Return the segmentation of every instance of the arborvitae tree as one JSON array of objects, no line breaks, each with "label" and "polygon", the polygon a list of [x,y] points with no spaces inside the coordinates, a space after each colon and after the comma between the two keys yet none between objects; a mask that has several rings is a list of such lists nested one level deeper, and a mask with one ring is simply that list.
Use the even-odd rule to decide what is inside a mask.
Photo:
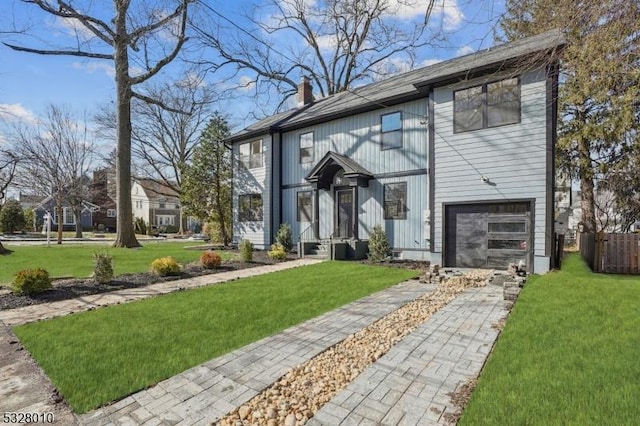
[{"label": "arborvitae tree", "polygon": [[229,135],[229,130],[226,120],[219,115],[215,114],[201,135],[199,144],[195,150],[192,164],[187,167],[184,176],[182,188],[181,202],[188,213],[203,221],[215,223],[220,231],[221,242],[226,245],[231,242],[232,202],[232,158],[230,149],[225,146],[223,139]]}]

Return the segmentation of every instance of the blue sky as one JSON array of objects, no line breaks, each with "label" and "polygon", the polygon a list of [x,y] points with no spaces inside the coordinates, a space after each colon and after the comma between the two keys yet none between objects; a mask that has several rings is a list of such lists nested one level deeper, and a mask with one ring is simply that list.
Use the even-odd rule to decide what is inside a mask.
[{"label": "blue sky", "polygon": [[[12,121],[17,117],[27,122],[33,122],[45,109],[48,104],[54,103],[71,105],[81,116],[85,110],[90,117],[97,105],[108,102],[115,97],[112,66],[108,61],[62,56],[44,56],[15,52],[4,46],[0,46],[0,116],[9,117],[5,112],[10,112]],[[448,30],[448,39],[442,48],[422,51],[416,63],[424,65],[475,51],[493,45],[493,26],[504,7],[502,0],[438,0],[437,12],[439,19],[444,19]],[[13,14],[20,20],[27,18],[34,24],[38,34],[44,40],[62,40],[61,34],[69,30],[68,25],[54,20],[30,6],[31,13],[26,16],[18,0],[4,0],[10,7],[4,9],[0,24],[6,28]],[[229,120],[235,131],[249,124],[244,117],[244,111],[251,107],[251,94],[239,94],[241,98],[231,103],[222,103],[216,108],[229,114]],[[249,23],[242,19],[241,11],[258,0],[217,1],[210,0],[209,4],[224,15],[243,27],[248,28]],[[159,79],[174,77],[177,65],[160,75]],[[225,75],[209,75],[207,79],[208,84],[216,84]],[[41,48],[37,41],[27,41],[22,43]],[[425,1],[416,0],[417,6]],[[233,78],[244,78],[241,74]],[[321,0],[305,0],[312,2]]]}]

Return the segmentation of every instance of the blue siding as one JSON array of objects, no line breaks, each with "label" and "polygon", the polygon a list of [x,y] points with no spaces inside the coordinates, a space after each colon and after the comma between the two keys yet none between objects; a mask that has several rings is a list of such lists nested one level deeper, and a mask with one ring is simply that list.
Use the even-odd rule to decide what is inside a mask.
[{"label": "blue siding", "polygon": [[[423,169],[427,169],[427,98],[345,118],[283,134],[283,185],[306,183],[304,178],[321,158],[329,151],[333,151],[353,159],[370,172],[376,174]],[[403,146],[399,149],[381,150],[380,127],[380,115],[402,110],[403,126]],[[314,131],[314,162],[299,164],[299,135]]]},{"label": "blue siding", "polygon": [[[435,106],[434,110],[435,128],[435,251],[441,254],[443,249],[443,204],[455,202],[490,201],[506,201],[518,199],[535,199],[534,256],[545,257],[545,239],[548,226],[546,222],[547,161],[546,116],[546,76],[544,70],[535,70],[521,76],[521,123],[455,134],[453,132],[453,90],[478,84],[483,80],[468,81],[463,85],[438,88],[434,91]],[[490,184],[482,182],[481,176],[488,177]],[[501,77],[492,75],[493,80]]]},{"label": "blue siding", "polygon": [[[264,249],[270,246],[271,216],[270,206],[271,202],[270,177],[272,154],[272,140],[269,134],[246,141],[248,142],[263,139],[263,167],[248,169],[241,165],[239,158],[239,144],[233,144],[234,183],[233,188],[233,228],[234,240],[236,244],[245,239],[251,241],[256,249]],[[238,196],[244,194],[257,194],[262,194],[263,206],[263,222],[238,222]]]}]

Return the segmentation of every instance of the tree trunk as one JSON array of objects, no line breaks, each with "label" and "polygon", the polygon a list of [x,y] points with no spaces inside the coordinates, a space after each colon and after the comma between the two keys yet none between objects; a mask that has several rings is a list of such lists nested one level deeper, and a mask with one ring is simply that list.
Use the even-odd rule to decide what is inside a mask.
[{"label": "tree trunk", "polygon": [[116,29],[116,36],[114,41],[115,49],[115,75],[117,95],[117,132],[116,177],[117,227],[117,231],[114,246],[132,248],[141,246],[136,238],[133,217],[131,194],[131,108],[132,91],[129,73],[129,66],[126,31],[126,10],[118,10],[115,23]]},{"label": "tree trunk", "polygon": [[597,233],[597,228],[595,210],[595,200],[593,174],[591,166],[591,159],[588,141],[582,137],[578,140],[578,144],[579,160],[578,158],[581,195],[581,203],[583,228],[585,233]]},{"label": "tree trunk", "polygon": [[178,233],[179,235],[183,235],[184,234],[183,217],[183,211],[182,204],[180,204],[179,213],[179,228]]},{"label": "tree trunk", "polygon": [[63,214],[62,201],[59,196],[56,199],[56,210],[58,219],[57,222],[57,244],[62,244],[63,234],[63,225],[64,219]]},{"label": "tree trunk", "polygon": [[75,224],[75,238],[81,238],[83,237],[82,226],[83,228],[81,217],[81,207],[77,207],[73,209]]},{"label": "tree trunk", "polygon": [[1,240],[0,243],[0,255],[5,255],[11,253],[11,251],[3,247]]}]

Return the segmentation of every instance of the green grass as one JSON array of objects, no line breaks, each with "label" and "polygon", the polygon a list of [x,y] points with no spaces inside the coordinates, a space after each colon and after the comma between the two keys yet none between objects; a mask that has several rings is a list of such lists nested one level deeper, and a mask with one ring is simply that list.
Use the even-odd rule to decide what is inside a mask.
[{"label": "green grass", "polygon": [[325,262],[317,264],[185,292],[176,293],[142,301],[16,327],[15,332],[71,406],[75,412],[84,412],[137,391],[194,366],[311,318],[416,275],[416,271],[343,262]]},{"label": "green grass", "polygon": [[[29,268],[44,268],[54,277],[70,276],[80,278],[91,276],[93,269],[93,252],[105,250],[113,257],[114,274],[143,272],[148,271],[152,261],[159,257],[172,256],[180,263],[187,263],[197,260],[202,252],[198,250],[185,250],[184,247],[198,245],[203,243],[192,242],[173,242],[169,243],[143,242],[143,247],[138,249],[115,248],[108,245],[92,244],[85,245],[75,244],[68,244],[45,246],[13,245],[3,243],[4,247],[13,251],[10,255],[0,256],[0,284],[7,284],[11,282],[15,273],[19,270]],[[219,251],[219,254],[226,260],[235,255],[230,252]]]},{"label": "green grass", "polygon": [[636,276],[593,274],[576,253],[566,258],[561,271],[531,278],[524,288],[498,341],[459,424],[464,425],[568,425],[609,425],[637,424],[640,417],[640,314],[640,279]]}]

